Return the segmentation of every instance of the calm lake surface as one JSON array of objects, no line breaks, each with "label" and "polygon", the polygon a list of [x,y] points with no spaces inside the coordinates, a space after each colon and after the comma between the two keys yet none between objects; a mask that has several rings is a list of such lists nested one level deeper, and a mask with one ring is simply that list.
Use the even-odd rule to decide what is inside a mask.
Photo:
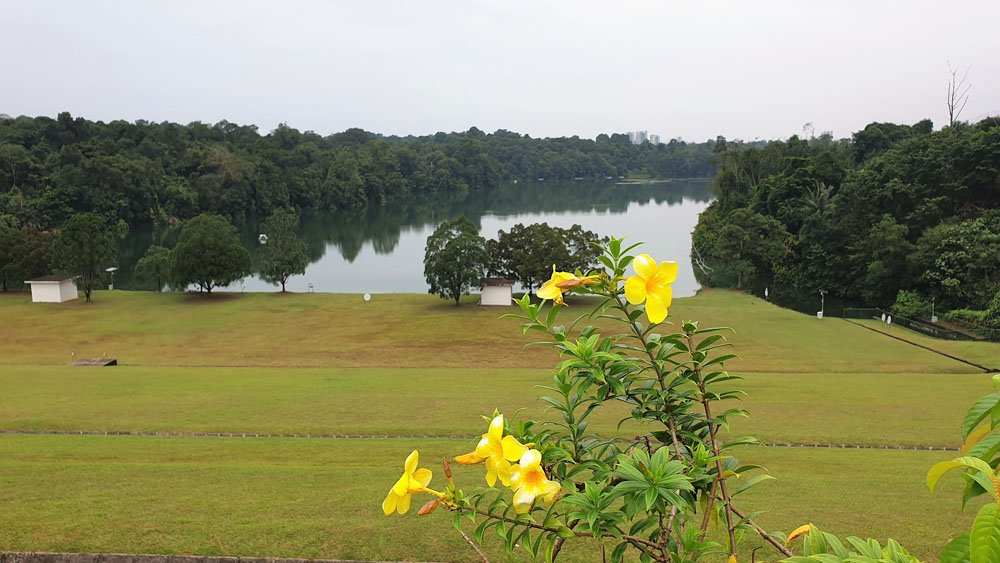
[{"label": "calm lake surface", "polygon": [[[623,185],[610,182],[525,182],[500,186],[487,192],[424,198],[407,204],[302,217],[299,234],[307,244],[311,262],[304,275],[290,278],[287,290],[305,293],[311,283],[315,292],[380,293],[427,293],[423,272],[423,259],[426,240],[440,222],[464,215],[479,227],[485,238],[496,238],[498,230],[507,230],[514,225],[546,222],[552,226],[571,227],[574,223],[601,235],[626,237],[627,242],[645,242],[641,249],[659,260],[676,260],[681,266],[673,294],[678,297],[693,295],[699,287],[692,272],[690,259],[691,235],[699,214],[711,201],[707,180],[682,180],[650,185]],[[119,288],[131,288],[129,277],[136,261],[152,243],[172,247],[178,234],[176,230],[138,231],[124,241],[120,255],[122,271],[118,281]],[[276,287],[251,276],[229,287],[227,291],[277,291]],[[244,243],[254,256],[259,247],[257,223],[251,222],[240,228]]]}]

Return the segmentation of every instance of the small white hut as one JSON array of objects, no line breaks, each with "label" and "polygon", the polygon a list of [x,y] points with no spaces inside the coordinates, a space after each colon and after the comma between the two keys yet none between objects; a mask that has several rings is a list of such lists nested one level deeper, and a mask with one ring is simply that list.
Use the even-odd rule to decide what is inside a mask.
[{"label": "small white hut", "polygon": [[482,283],[483,287],[482,291],[480,304],[488,306],[510,306],[512,302],[512,290],[515,280],[500,278],[483,278]]},{"label": "small white hut", "polygon": [[45,276],[24,282],[31,286],[32,302],[41,302],[60,303],[77,299],[78,297],[77,287],[74,280],[79,276],[65,277],[67,276]]}]

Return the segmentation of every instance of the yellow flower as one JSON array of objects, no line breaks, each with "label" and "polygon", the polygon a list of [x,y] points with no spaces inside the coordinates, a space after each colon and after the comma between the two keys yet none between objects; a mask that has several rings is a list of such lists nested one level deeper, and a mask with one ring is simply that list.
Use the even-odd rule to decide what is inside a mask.
[{"label": "yellow flower", "polygon": [[558,272],[554,264],[551,278],[546,281],[536,293],[539,298],[553,300],[556,304],[564,305],[563,294],[572,289],[585,285],[589,285],[597,282],[599,276],[595,275],[582,277],[568,272]]},{"label": "yellow flower", "polygon": [[541,455],[538,450],[532,449],[526,451],[520,459],[519,464],[512,469],[510,487],[514,492],[513,499],[515,511],[522,514],[530,511],[533,503],[537,497],[542,497],[543,502],[552,502],[561,489],[560,483],[548,480],[540,465]]},{"label": "yellow flower", "polygon": [[632,276],[627,279],[625,285],[625,292],[628,302],[635,305],[645,302],[645,308],[647,316],[652,324],[661,322],[668,316],[668,309],[672,300],[672,290],[670,284],[676,279],[678,268],[677,262],[665,261],[657,265],[655,260],[649,254],[640,254],[633,259],[632,264],[637,275]]},{"label": "yellow flower", "polygon": [[412,493],[429,491],[425,489],[432,479],[432,472],[425,468],[417,468],[419,456],[418,451],[414,450],[406,459],[404,466],[404,473],[391,488],[382,504],[384,515],[390,515],[395,511],[403,515],[409,510]]},{"label": "yellow flower", "polygon": [[487,433],[483,434],[476,448],[473,452],[456,457],[455,460],[459,463],[468,465],[480,463],[484,463],[486,468],[486,483],[492,487],[499,478],[503,485],[508,486],[510,482],[511,461],[517,461],[523,455],[527,448],[511,435],[503,437],[504,422],[503,415],[498,415],[492,419]]}]

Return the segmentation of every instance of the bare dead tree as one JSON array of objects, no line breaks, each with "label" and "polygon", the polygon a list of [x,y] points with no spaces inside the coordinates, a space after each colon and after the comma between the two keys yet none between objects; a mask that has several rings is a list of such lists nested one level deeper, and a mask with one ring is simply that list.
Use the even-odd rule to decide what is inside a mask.
[{"label": "bare dead tree", "polygon": [[966,84],[967,77],[971,68],[970,64],[966,69],[959,80],[958,76],[961,69],[961,64],[953,68],[949,60],[948,65],[950,76],[947,97],[947,102],[949,117],[949,126],[953,126],[964,108],[968,100],[968,94],[972,84]]}]

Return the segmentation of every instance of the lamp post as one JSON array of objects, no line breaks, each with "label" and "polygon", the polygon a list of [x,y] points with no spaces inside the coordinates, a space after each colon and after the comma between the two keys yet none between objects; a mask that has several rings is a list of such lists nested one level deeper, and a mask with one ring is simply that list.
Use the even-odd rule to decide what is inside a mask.
[{"label": "lamp post", "polygon": [[825,295],[827,294],[827,290],[823,289],[819,289],[819,293],[821,296],[821,309],[818,314],[818,318],[822,319],[824,315],[825,311]]},{"label": "lamp post", "polygon": [[108,290],[111,291],[114,289],[114,275],[115,271],[119,268],[115,267],[110,267],[105,269],[106,272],[109,273],[111,278]]}]

